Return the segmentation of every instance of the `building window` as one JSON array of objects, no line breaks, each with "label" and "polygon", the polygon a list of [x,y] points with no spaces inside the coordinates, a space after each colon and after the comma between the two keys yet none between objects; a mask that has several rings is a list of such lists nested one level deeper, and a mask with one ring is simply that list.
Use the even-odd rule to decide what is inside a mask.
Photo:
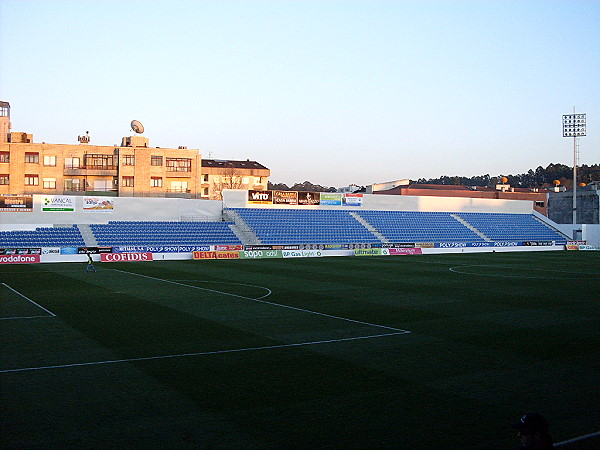
[{"label": "building window", "polygon": [[208,174],[204,174],[203,177],[203,182],[208,183],[209,181],[209,176]]},{"label": "building window", "polygon": [[204,188],[203,191],[203,196],[208,196],[209,194],[209,188]]},{"label": "building window", "polygon": [[65,158],[65,168],[71,169],[75,169],[80,168],[80,158],[78,157],[68,157],[70,158]]},{"label": "building window", "polygon": [[130,176],[123,176],[122,181],[122,186],[125,187],[134,187],[134,177]]},{"label": "building window", "polygon": [[93,169],[112,170],[117,168],[115,164],[115,160],[113,155],[98,154],[89,154],[85,156],[84,164],[86,168]]},{"label": "building window", "polygon": [[0,163],[9,163],[10,161],[10,153],[8,152],[0,152]]},{"label": "building window", "polygon": [[56,189],[56,179],[54,178],[44,178],[43,181],[43,188],[46,189]]},{"label": "building window", "polygon": [[25,163],[32,163],[39,164],[39,153],[35,152],[26,152],[25,155]]},{"label": "building window", "polygon": [[123,165],[126,166],[131,166],[135,165],[135,156],[133,155],[123,155]]},{"label": "building window", "polygon": [[26,174],[25,177],[25,185],[28,186],[38,186],[39,184],[39,176],[36,174]]},{"label": "building window", "polygon": [[65,190],[68,191],[79,191],[81,190],[80,185],[80,180],[78,179],[66,179],[64,180],[65,184]]},{"label": "building window", "polygon": [[191,159],[187,158],[166,158],[166,166],[168,171],[183,172],[191,172]]},{"label": "building window", "polygon": [[171,184],[170,192],[174,192],[183,193],[188,192],[188,183],[185,181],[172,181]]},{"label": "building window", "polygon": [[8,185],[9,183],[9,175],[7,174],[0,174],[0,185]]},{"label": "building window", "polygon": [[151,158],[151,166],[162,166],[163,164],[163,158],[162,156],[158,156],[152,155]]},{"label": "building window", "polygon": [[44,166],[56,166],[56,156],[44,156]]},{"label": "building window", "polygon": [[162,187],[163,185],[163,181],[161,177],[151,177],[151,187]]},{"label": "building window", "polygon": [[537,207],[544,208],[545,206],[545,202],[543,201],[535,201],[535,206]]}]

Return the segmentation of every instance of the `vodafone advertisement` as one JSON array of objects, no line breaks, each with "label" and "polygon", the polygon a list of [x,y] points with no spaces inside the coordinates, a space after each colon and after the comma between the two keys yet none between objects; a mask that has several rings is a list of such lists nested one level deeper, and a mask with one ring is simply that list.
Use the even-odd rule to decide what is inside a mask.
[{"label": "vodafone advertisement", "polygon": [[100,255],[102,262],[138,262],[153,261],[153,254],[150,252],[145,252],[143,253],[104,253]]},{"label": "vodafone advertisement", "polygon": [[0,264],[13,264],[34,263],[40,263],[40,255],[25,255],[16,254],[12,255],[0,255]]}]

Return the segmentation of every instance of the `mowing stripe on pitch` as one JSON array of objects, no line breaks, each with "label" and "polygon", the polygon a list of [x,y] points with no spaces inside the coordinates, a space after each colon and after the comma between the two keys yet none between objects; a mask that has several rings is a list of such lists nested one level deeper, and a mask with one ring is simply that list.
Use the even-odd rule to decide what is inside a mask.
[{"label": "mowing stripe on pitch", "polygon": [[0,370],[0,373],[10,373],[30,371],[55,369],[112,364],[142,361],[203,356],[255,351],[270,350],[275,349],[295,347],[352,341],[386,337],[410,333],[409,331],[403,331],[401,332],[389,333],[356,337],[324,340],[286,344],[279,344],[267,346],[245,348],[202,352],[142,357],[123,359],[88,362],[80,363],[57,365],[11,369]]},{"label": "mowing stripe on pitch", "polygon": [[178,282],[145,275],[116,269],[111,269],[119,272],[137,276],[163,282],[177,285],[194,289],[202,290],[225,295],[252,301],[266,304],[274,306],[298,311],[310,314],[318,315],[344,321],[380,328],[386,329],[401,333],[410,333],[410,331],[382,325],[365,322],[347,318],[341,317],[319,312],[271,302],[262,299],[268,296],[273,292],[266,288],[270,291],[263,296],[258,298],[253,298],[206,288],[190,285]]}]

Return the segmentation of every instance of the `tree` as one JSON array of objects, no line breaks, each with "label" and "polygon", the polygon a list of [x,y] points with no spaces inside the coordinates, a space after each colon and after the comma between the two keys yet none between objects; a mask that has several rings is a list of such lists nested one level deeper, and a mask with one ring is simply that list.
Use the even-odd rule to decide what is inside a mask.
[{"label": "tree", "polygon": [[224,189],[243,189],[244,187],[242,171],[233,166],[231,162],[226,162],[220,174],[213,178],[210,198],[214,200],[222,200],[223,198],[222,193]]}]

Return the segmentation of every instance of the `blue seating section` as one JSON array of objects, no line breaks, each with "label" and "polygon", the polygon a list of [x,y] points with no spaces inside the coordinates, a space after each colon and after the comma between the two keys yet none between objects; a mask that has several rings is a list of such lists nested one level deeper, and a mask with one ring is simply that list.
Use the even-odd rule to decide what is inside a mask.
[{"label": "blue seating section", "polygon": [[[553,241],[558,244],[566,243],[566,237],[530,214],[470,213],[430,212],[299,209],[233,208],[254,232],[262,244],[273,245],[298,244],[354,244],[390,242],[397,243],[443,242],[447,243],[468,242],[476,243],[488,240],[495,242],[533,242]],[[122,246],[126,245],[147,246],[238,245],[243,244],[230,227],[234,222],[128,221],[112,221],[107,224],[95,224],[89,225],[99,246]],[[33,231],[0,231],[0,248],[73,247],[87,246],[76,224],[71,227],[40,227]]]},{"label": "blue seating section", "polygon": [[490,239],[494,241],[554,241],[561,244],[567,243],[565,237],[540,221],[530,214],[510,214],[488,213],[457,213],[456,215],[460,217],[479,230]]},{"label": "blue seating section", "polygon": [[[486,238],[494,242],[553,241],[560,244],[567,242],[565,237],[537,219],[531,214],[467,213],[399,211],[354,211],[357,214],[388,241],[396,243],[410,243],[431,242],[435,243],[486,242]],[[264,244],[334,244],[357,243],[380,243],[380,239],[346,210],[310,210],[288,209],[246,208],[231,208],[236,211]]]},{"label": "blue seating section", "polygon": [[482,242],[486,241],[447,212],[424,212],[402,211],[361,211],[357,213],[380,233],[391,242],[399,243],[404,242]]},{"label": "blue seating section", "polygon": [[218,244],[235,245],[241,244],[239,239],[230,228],[231,222],[187,222],[165,221],[112,221],[107,224],[94,224],[90,225],[99,246],[146,245],[183,245],[187,246],[194,245],[214,245]]},{"label": "blue seating section", "polygon": [[0,231],[0,247],[7,248],[21,247],[24,248],[50,247],[81,247],[86,245],[77,226],[73,225],[72,227],[39,227],[34,231]]},{"label": "blue seating section", "polygon": [[379,239],[346,211],[338,210],[305,210],[283,209],[233,208],[252,229],[263,244],[334,244],[357,243],[373,243],[380,242]]}]

